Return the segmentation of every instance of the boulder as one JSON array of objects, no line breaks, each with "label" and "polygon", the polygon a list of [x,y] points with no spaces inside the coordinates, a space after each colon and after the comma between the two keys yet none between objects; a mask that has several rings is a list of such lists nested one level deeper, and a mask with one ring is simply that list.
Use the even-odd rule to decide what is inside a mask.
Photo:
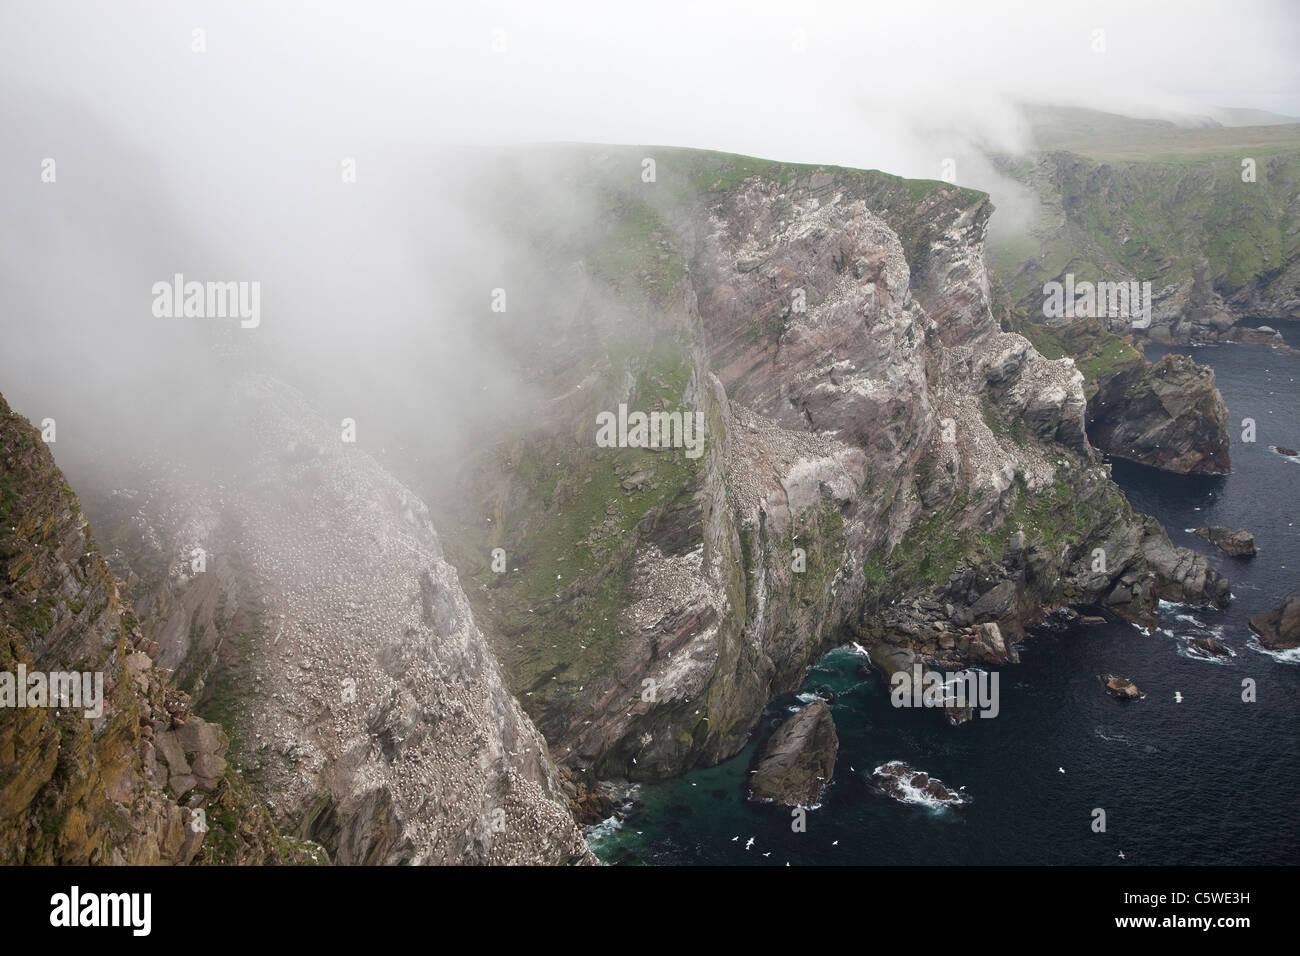
[{"label": "boulder", "polygon": [[773,803],[785,806],[814,806],[818,804],[825,786],[832,779],[838,748],[838,738],[829,706],[819,698],[790,717],[774,732],[760,752],[751,776],[749,798],[753,802]]},{"label": "boulder", "polygon": [[1271,650],[1284,650],[1300,647],[1300,592],[1293,592],[1279,605],[1273,609],[1256,614],[1249,619],[1250,628],[1259,636],[1261,644]]}]

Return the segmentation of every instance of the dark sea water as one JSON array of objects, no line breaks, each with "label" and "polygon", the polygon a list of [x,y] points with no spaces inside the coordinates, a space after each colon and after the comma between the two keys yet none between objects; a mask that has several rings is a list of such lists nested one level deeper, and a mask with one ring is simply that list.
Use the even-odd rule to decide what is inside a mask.
[{"label": "dark sea water", "polygon": [[[1181,350],[1214,367],[1233,422],[1233,474],[1220,478],[1183,478],[1116,461],[1113,475],[1138,509],[1157,515],[1175,542],[1203,552],[1231,582],[1234,601],[1227,611],[1162,605],[1160,625],[1148,635],[1127,624],[1035,633],[1021,648],[1022,664],[1000,671],[1000,715],[952,729],[936,711],[893,708],[881,682],[852,650],[834,650],[810,674],[803,689],[830,688],[840,747],[835,774],[821,807],[808,812],[806,833],[792,832],[790,812],[745,804],[743,785],[755,749],[795,699],[793,694],[770,704],[757,739],[732,761],[663,784],[640,786],[621,828],[609,823],[590,835],[594,850],[608,863],[797,865],[804,864],[1295,864],[1300,839],[1300,653],[1265,654],[1245,622],[1300,586],[1300,465],[1269,450],[1274,443],[1300,449],[1300,358],[1262,346],[1230,345]],[[903,759],[973,797],[967,806],[939,809],[899,803],[870,786],[871,770],[891,759]],[[1253,559],[1232,559],[1184,530],[1213,522],[1253,530],[1260,553]],[[1123,703],[1104,695],[1097,676],[1110,671],[1130,677],[1147,698]],[[1187,638],[1214,635],[1235,653],[1226,664],[1198,659],[1187,652]],[[1239,441],[1244,417],[1256,419],[1256,443]],[[1248,677],[1256,683],[1257,703],[1242,702],[1242,681]],[[1106,833],[1092,832],[1094,808],[1106,811]],[[1149,349],[1152,359],[1172,349]]]}]

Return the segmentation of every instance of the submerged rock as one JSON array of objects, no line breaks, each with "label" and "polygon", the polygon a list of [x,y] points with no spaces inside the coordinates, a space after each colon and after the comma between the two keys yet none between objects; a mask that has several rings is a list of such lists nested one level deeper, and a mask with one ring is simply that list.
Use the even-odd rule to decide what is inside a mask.
[{"label": "submerged rock", "polygon": [[1241,529],[1234,529],[1221,526],[1210,526],[1194,529],[1194,534],[1217,545],[1223,552],[1232,556],[1254,556],[1256,552],[1254,537],[1251,532]]},{"label": "submerged rock", "polygon": [[1107,693],[1114,698],[1124,700],[1135,700],[1140,699],[1144,696],[1132,681],[1119,675],[1107,674],[1102,677],[1103,684]]},{"label": "submerged rock", "polygon": [[814,806],[818,804],[825,786],[832,779],[838,748],[838,738],[829,706],[820,698],[803,708],[784,722],[768,740],[760,753],[750,780],[749,799],[756,802],[774,803],[786,806]]},{"label": "submerged rock", "polygon": [[1249,626],[1259,637],[1262,644],[1271,650],[1284,650],[1300,647],[1300,592],[1293,592],[1278,606],[1270,610],[1256,614],[1249,619]]},{"label": "submerged rock", "polygon": [[1192,652],[1204,657],[1225,658],[1232,656],[1231,650],[1213,637],[1202,637],[1189,640],[1189,647]]}]

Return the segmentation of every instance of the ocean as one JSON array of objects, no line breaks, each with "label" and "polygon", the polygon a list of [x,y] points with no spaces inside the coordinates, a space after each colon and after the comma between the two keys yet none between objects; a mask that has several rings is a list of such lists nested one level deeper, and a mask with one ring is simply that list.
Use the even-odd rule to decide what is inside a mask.
[{"label": "ocean", "polygon": [[[1269,446],[1300,448],[1300,357],[1265,346],[1149,347],[1151,360],[1169,351],[1182,351],[1213,367],[1233,423],[1232,474],[1218,478],[1176,476],[1116,460],[1112,474],[1136,508],[1159,517],[1175,542],[1203,552],[1230,581],[1234,602],[1224,611],[1165,604],[1151,634],[1123,624],[1036,630],[1021,647],[1022,664],[1001,669],[999,716],[952,727],[934,710],[893,708],[885,685],[853,648],[834,650],[812,669],[800,693],[830,692],[840,747],[834,778],[800,833],[789,810],[748,805],[742,797],[754,750],[798,700],[795,693],[770,702],[754,741],[727,763],[629,791],[626,816],[588,831],[593,849],[606,863],[748,865],[1112,864],[1117,865],[1294,864],[1300,841],[1300,652],[1266,653],[1246,626],[1249,616],[1275,605],[1300,583],[1300,460],[1282,457]],[[965,806],[947,807],[900,803],[871,785],[871,771],[890,760],[903,760],[970,796]],[[1252,559],[1231,558],[1187,530],[1210,523],[1252,530],[1260,553]],[[1114,701],[1099,686],[1102,673],[1126,675],[1147,696],[1135,702]],[[1200,659],[1188,647],[1190,638],[1214,636],[1234,652],[1227,661]],[[1255,419],[1255,443],[1241,442],[1243,418]],[[1243,701],[1243,681],[1254,681],[1255,702]],[[1097,810],[1104,811],[1105,831],[1096,833]]]}]

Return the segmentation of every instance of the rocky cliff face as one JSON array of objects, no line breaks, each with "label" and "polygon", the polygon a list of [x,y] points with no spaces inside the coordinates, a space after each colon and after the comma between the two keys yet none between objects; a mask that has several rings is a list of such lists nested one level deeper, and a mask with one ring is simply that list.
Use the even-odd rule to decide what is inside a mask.
[{"label": "rocky cliff face", "polygon": [[[632,154],[566,155],[562,174],[605,196],[613,225],[585,243],[546,242],[556,274],[571,277],[553,304],[517,334],[519,371],[547,396],[532,409],[526,433],[474,458],[461,485],[431,495],[434,502],[469,500],[471,516],[446,515],[455,558],[476,586],[469,591],[501,639],[517,689],[563,761],[592,774],[654,778],[724,759],[743,746],[767,698],[796,686],[810,662],[850,635],[870,644],[884,663],[1014,660],[1025,627],[1059,604],[1096,604],[1129,619],[1150,621],[1158,595],[1203,603],[1227,601],[1226,584],[1198,554],[1172,546],[1157,524],[1132,513],[1086,440],[1083,378],[1070,359],[1050,360],[993,320],[982,242],[991,208],[983,194],[866,172],[787,166],[713,154],[658,150],[658,193],[615,179]],[[597,413],[619,407],[699,410],[706,421],[707,449],[697,461],[674,449],[598,449],[593,440]],[[636,318],[615,328],[609,317],[609,281]],[[491,571],[486,559],[494,546],[510,555],[505,573]],[[536,221],[548,217],[530,209],[536,181],[517,199]],[[634,265],[615,274],[605,267],[614,254]]]},{"label": "rocky cliff face", "polygon": [[[1078,151],[1053,150],[1021,159],[1001,159],[1002,170],[1028,187],[1037,200],[1032,257],[1023,257],[1024,244],[1010,238],[997,254],[998,271],[1018,308],[1032,316],[1042,315],[1042,284],[1070,273],[1085,281],[1151,281],[1153,302],[1151,327],[1134,331],[1140,338],[1179,342],[1252,341],[1282,344],[1273,329],[1258,330],[1270,321],[1300,319],[1300,244],[1295,197],[1300,186],[1300,127],[1290,126],[1262,153],[1246,145],[1239,148],[1189,141],[1169,151],[1153,144],[1149,154],[1118,157],[1081,155],[1087,144],[1076,144]],[[1243,181],[1243,160],[1254,160],[1254,181]]]},{"label": "rocky cliff face", "polygon": [[1090,319],[1052,328],[1009,316],[1007,324],[1026,335],[1044,355],[1073,358],[1084,377],[1084,388],[1088,399],[1087,430],[1090,442],[1103,452],[1152,467],[1184,474],[1226,474],[1230,469],[1230,444],[1226,406],[1215,384],[1213,371],[1185,356],[1170,354],[1157,363],[1148,362],[1129,342],[1110,331],[1102,320]]},{"label": "rocky cliff face", "polygon": [[[265,376],[244,378],[225,395],[223,422],[211,439],[236,466],[208,479],[143,474],[138,488],[118,489],[114,541],[148,571],[139,582],[152,610],[149,622],[164,658],[193,684],[201,706],[221,715],[237,742],[232,758],[270,804],[282,828],[323,844],[337,863],[583,863],[592,859],[571,817],[544,742],[509,693],[420,500],[331,427],[293,390]],[[206,569],[195,573],[189,557],[196,546],[205,549]]]},{"label": "rocky cliff face", "polygon": [[[192,714],[189,700],[155,664],[157,645],[144,636],[122,586],[105,564],[76,496],[64,480],[39,432],[0,399],[0,678],[6,682],[0,708],[0,862],[8,864],[137,864],[325,862],[322,848],[280,836],[268,813],[226,769],[227,739],[221,728]],[[59,706],[53,693],[54,674],[97,674],[104,690],[99,705]],[[18,707],[16,694],[24,694],[28,707]]]},{"label": "rocky cliff face", "polygon": [[[214,471],[148,470],[102,497],[114,555],[135,571],[149,641],[233,742],[226,757],[287,832],[320,842],[338,862],[579,862],[590,859],[565,804],[599,791],[598,778],[658,779],[732,756],[746,744],[768,699],[797,686],[809,665],[834,645],[856,638],[885,669],[1013,662],[1026,628],[1060,605],[1085,605],[1131,621],[1153,621],[1156,598],[1223,604],[1228,586],[1195,551],[1174,547],[1155,521],[1133,513],[1087,439],[1084,377],[1070,358],[1049,358],[995,320],[982,243],[992,207],[982,193],[871,172],[794,166],[684,150],[657,150],[658,182],[639,178],[641,150],[577,149],[501,178],[492,209],[507,210],[519,261],[502,264],[528,314],[467,328],[499,349],[502,376],[519,380],[533,400],[441,459],[459,467],[417,468],[419,429],[405,429],[404,485],[315,414],[296,392],[267,377],[243,378],[207,420]],[[598,443],[598,421],[621,408],[703,421],[702,444]],[[213,769],[181,742],[179,779]],[[576,195],[592,221],[571,229]],[[189,562],[196,547],[207,556],[203,572]]]}]

